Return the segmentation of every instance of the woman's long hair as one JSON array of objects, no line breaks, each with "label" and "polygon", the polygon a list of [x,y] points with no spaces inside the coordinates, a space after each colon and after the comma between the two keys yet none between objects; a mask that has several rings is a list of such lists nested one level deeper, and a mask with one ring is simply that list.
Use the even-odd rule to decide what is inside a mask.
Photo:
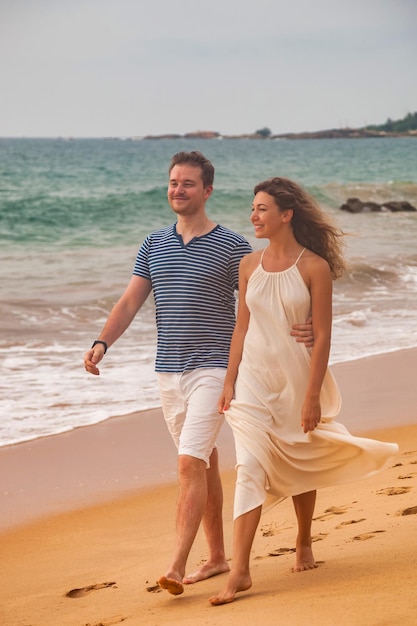
[{"label": "woman's long hair", "polygon": [[278,208],[282,212],[290,209],[294,212],[291,222],[295,238],[302,246],[309,249],[323,258],[328,262],[333,280],[339,278],[345,272],[345,263],[341,249],[343,244],[342,240],[346,233],[335,226],[313,198],[296,183],[288,179],[280,177],[274,177],[255,185],[254,194],[263,191],[274,198]]}]

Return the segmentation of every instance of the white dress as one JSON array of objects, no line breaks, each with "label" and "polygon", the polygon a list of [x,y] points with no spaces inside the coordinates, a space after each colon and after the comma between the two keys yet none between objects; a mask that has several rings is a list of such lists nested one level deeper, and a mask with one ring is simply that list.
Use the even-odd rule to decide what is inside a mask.
[{"label": "white dress", "polygon": [[268,496],[268,506],[288,497],[331,485],[346,483],[369,476],[382,469],[398,451],[398,445],[354,436],[341,424],[333,420],[341,408],[340,392],[332,374],[327,370],[322,387],[320,400],[322,411],[321,421],[314,431],[304,433],[301,424],[301,416],[311,359],[311,350],[289,335],[293,323],[304,323],[310,313],[311,301],[308,289],[297,267],[301,253],[294,265],[282,272],[268,272],[263,269],[262,259],[248,281],[246,301],[251,314],[235,388],[235,397],[225,415],[234,433],[237,461],[237,477],[234,512],[235,518],[263,504]]}]

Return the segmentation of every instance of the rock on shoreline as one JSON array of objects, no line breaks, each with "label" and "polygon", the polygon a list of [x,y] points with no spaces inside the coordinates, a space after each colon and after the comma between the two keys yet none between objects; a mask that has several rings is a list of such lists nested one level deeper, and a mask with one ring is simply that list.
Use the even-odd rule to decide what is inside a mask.
[{"label": "rock on shoreline", "polygon": [[348,198],[346,202],[340,206],[340,209],[351,213],[370,212],[376,212],[385,211],[398,212],[409,211],[413,212],[417,211],[417,208],[407,201],[388,201],[381,204],[375,202],[369,201],[364,202],[357,198]]}]

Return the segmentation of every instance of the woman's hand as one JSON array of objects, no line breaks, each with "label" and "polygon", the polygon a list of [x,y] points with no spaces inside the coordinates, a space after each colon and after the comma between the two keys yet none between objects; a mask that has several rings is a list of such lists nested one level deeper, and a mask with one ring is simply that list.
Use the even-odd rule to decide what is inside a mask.
[{"label": "woman's hand", "polygon": [[222,393],[219,399],[218,406],[218,410],[220,414],[222,414],[229,409],[231,401],[234,396],[234,391],[233,386],[225,385]]},{"label": "woman's hand", "polygon": [[319,397],[310,397],[305,400],[302,411],[302,419],[301,426],[303,427],[304,433],[315,430],[321,419],[321,408],[320,401]]}]

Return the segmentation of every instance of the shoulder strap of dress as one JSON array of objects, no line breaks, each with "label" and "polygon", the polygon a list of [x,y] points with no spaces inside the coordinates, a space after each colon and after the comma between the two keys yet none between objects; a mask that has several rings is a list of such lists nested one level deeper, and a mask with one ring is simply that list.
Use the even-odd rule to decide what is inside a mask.
[{"label": "shoulder strap of dress", "polygon": [[303,248],[296,260],[294,264],[295,265],[297,265],[299,260],[304,252],[306,248]]},{"label": "shoulder strap of dress", "polygon": [[263,249],[260,260],[260,265],[263,265],[263,258],[266,251],[269,246],[267,246],[267,247]]}]

